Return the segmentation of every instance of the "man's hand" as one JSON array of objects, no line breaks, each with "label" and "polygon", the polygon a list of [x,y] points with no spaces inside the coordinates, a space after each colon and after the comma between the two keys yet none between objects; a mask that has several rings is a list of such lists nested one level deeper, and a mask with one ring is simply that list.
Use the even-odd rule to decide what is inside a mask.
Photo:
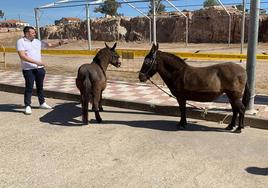
[{"label": "man's hand", "polygon": [[28,56],[26,52],[24,51],[18,51],[19,56],[21,60],[34,64],[36,64],[38,66],[44,66],[44,63],[37,61],[36,61],[33,59],[29,57]]},{"label": "man's hand", "polygon": [[37,66],[45,66],[45,64],[41,62],[37,62],[37,64],[36,62]]}]

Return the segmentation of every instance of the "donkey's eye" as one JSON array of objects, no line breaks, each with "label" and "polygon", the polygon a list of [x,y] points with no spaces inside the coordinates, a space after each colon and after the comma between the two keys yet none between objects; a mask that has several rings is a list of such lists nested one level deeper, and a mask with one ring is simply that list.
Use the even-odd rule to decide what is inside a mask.
[{"label": "donkey's eye", "polygon": [[149,59],[145,59],[144,63],[146,64],[150,64],[150,60]]},{"label": "donkey's eye", "polygon": [[121,57],[117,54],[113,54],[113,57],[115,58],[119,58]]}]

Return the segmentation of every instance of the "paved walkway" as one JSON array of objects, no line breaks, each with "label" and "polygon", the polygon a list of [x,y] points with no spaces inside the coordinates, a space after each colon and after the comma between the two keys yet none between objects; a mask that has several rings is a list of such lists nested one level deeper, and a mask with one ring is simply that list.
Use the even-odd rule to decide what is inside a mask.
[{"label": "paved walkway", "polygon": [[[150,105],[177,106],[178,105],[175,99],[170,97],[154,86],[149,85],[140,83],[135,84],[131,83],[115,81],[108,81],[107,87],[103,94],[103,98],[109,99],[122,100],[128,102],[132,102],[145,103]],[[80,94],[75,84],[75,77],[59,75],[53,75],[47,74],[45,81],[45,89],[50,91],[54,91],[73,94]],[[24,87],[24,80],[21,72],[8,71],[0,70],[0,84],[6,84],[8,85]],[[209,110],[216,110],[230,111],[231,107],[228,101],[225,97],[221,97],[221,98],[214,102],[208,102],[204,103],[189,101],[190,104],[197,107],[206,108]],[[253,116],[260,118],[268,119],[268,96],[262,95],[258,95],[255,99],[255,108],[258,112]],[[169,92],[168,88],[164,87],[162,88]]]}]

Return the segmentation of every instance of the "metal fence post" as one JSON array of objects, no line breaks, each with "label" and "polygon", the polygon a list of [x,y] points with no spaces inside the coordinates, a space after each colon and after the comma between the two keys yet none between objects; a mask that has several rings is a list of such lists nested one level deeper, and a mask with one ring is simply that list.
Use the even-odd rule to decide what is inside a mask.
[{"label": "metal fence post", "polygon": [[250,7],[250,18],[248,30],[249,30],[248,37],[248,44],[247,59],[247,63],[246,67],[247,69],[248,83],[250,91],[250,101],[247,109],[250,111],[255,111],[254,108],[255,88],[256,67],[256,55],[258,39],[259,21],[259,17],[260,1],[258,0],[251,0]]}]

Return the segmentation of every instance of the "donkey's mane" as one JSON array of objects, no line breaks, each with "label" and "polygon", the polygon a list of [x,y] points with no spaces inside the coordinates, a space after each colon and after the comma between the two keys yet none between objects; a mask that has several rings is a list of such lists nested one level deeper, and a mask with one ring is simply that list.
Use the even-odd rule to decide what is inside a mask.
[{"label": "donkey's mane", "polygon": [[178,68],[178,69],[182,67],[182,66],[186,66],[187,65],[185,61],[179,57],[171,53],[159,51],[161,55],[162,55],[165,60],[166,63],[168,63],[168,65],[174,68]]},{"label": "donkey's mane", "polygon": [[108,50],[110,49],[106,48],[102,48],[96,55],[93,59],[93,62],[97,63],[98,64],[99,64],[106,59],[107,59],[108,55]]}]

